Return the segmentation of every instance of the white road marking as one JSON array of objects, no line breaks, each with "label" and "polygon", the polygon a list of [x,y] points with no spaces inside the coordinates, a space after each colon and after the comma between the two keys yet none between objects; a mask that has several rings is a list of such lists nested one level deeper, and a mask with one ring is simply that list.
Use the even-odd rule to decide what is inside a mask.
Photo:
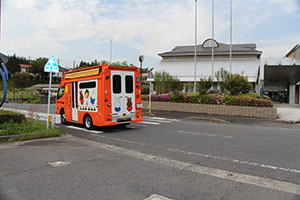
[{"label": "white road marking", "polygon": [[159,125],[161,123],[151,122],[147,121],[143,121],[138,123],[148,124],[155,125]]},{"label": "white road marking", "polygon": [[181,120],[175,119],[164,118],[158,117],[143,117],[143,119],[151,119],[162,120],[175,121],[176,121],[176,122]]},{"label": "white road marking", "polygon": [[162,120],[156,119],[152,119],[148,118],[144,120],[149,121],[161,123],[172,123],[172,121]]},{"label": "white road marking", "polygon": [[99,133],[97,134],[102,133],[104,132],[102,131],[88,130],[87,129],[74,126],[66,126],[67,128],[76,129],[74,130],[79,130],[92,133]]},{"label": "white road marking", "polygon": [[57,161],[53,162],[49,162],[47,163],[53,167],[59,167],[66,166],[71,164],[71,162],[61,161]]},{"label": "white road marking", "polygon": [[212,137],[220,137],[227,138],[231,139],[233,137],[231,136],[221,135],[209,134],[205,133],[191,132],[183,131],[179,131],[177,132],[183,133],[195,135],[200,135]]},{"label": "white road marking", "polygon": [[152,146],[148,145],[145,144],[127,140],[123,139],[119,139],[117,138],[100,135],[93,134],[93,135],[104,138],[118,141],[127,143],[132,144],[148,147],[160,149],[163,149],[171,152],[180,153],[202,157],[213,159],[226,161],[228,162],[235,163],[243,165],[248,165],[263,168],[275,170],[292,173],[300,174],[300,170],[296,169],[292,169],[288,168],[280,167],[267,164],[256,163],[254,162],[244,161],[236,159],[232,159],[224,157],[216,156],[205,154],[200,153],[192,152],[176,149],[160,147],[155,146],[151,145]]},{"label": "white road marking", "polygon": [[247,184],[253,185],[283,192],[285,192],[300,195],[300,185],[295,184],[282,181],[279,181],[261,177],[232,172],[230,171],[196,165],[166,158],[149,154],[144,153],[131,150],[115,146],[83,139],[73,137],[73,140],[80,141],[95,147],[106,150],[111,152],[120,154],[132,157],[138,159],[166,166],[180,170],[192,172],[196,173],[215,177],[232,181]]},{"label": "white road marking", "polygon": [[143,199],[144,200],[173,200],[171,199],[160,195],[154,194],[152,195],[147,198]]}]

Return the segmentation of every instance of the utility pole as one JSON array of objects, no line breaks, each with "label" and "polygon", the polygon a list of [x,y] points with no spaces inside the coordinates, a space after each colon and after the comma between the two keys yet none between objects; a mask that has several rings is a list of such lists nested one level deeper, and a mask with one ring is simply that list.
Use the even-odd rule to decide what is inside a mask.
[{"label": "utility pole", "polygon": [[230,0],[230,74],[232,74],[232,0]]},{"label": "utility pole", "polygon": [[212,0],[212,78],[213,80],[214,70],[214,0]]},{"label": "utility pole", "polygon": [[195,94],[196,92],[196,75],[197,59],[197,0],[195,0],[195,42],[194,57],[194,88],[193,90]]},{"label": "utility pole", "polygon": [[110,39],[110,65],[112,65],[112,39]]}]

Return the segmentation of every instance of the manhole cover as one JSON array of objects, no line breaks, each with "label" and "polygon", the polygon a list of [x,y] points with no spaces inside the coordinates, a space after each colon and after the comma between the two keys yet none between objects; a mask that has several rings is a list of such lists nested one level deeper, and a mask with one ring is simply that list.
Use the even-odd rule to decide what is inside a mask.
[{"label": "manhole cover", "polygon": [[149,197],[143,200],[172,200],[172,199],[158,195],[154,194]]},{"label": "manhole cover", "polygon": [[57,161],[53,162],[49,162],[47,163],[53,167],[59,167],[66,166],[72,164],[70,162],[62,161]]}]

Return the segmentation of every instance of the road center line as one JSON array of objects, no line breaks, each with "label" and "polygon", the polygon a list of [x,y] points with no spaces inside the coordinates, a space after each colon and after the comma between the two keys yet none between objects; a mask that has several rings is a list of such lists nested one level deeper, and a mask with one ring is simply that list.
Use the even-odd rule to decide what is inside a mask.
[{"label": "road center line", "polygon": [[164,157],[156,156],[149,154],[134,151],[119,147],[98,142],[91,141],[89,140],[72,137],[72,139],[101,149],[120,154],[132,157],[138,159],[166,166],[180,170],[193,172],[196,173],[215,177],[232,181],[242,183],[248,184],[280,191],[294,194],[299,195],[300,193],[300,186],[295,184],[282,181],[279,181],[261,177],[243,174],[232,172],[230,171],[201,166],[170,159]]},{"label": "road center line", "polygon": [[200,135],[212,137],[218,137],[229,138],[230,139],[234,137],[230,136],[222,135],[209,134],[205,133],[191,132],[183,131],[179,131],[177,132],[184,133],[194,135]]}]

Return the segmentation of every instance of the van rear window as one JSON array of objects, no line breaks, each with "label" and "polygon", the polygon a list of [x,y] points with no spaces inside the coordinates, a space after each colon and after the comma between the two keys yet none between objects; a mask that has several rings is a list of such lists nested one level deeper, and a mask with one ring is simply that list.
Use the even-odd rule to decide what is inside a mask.
[{"label": "van rear window", "polygon": [[119,75],[113,75],[113,93],[117,94],[121,93],[121,76]]},{"label": "van rear window", "polygon": [[80,83],[79,86],[80,89],[95,88],[96,86],[96,82],[94,81],[90,82],[88,82]]},{"label": "van rear window", "polygon": [[125,76],[125,83],[126,89],[126,93],[133,93],[133,76]]}]

